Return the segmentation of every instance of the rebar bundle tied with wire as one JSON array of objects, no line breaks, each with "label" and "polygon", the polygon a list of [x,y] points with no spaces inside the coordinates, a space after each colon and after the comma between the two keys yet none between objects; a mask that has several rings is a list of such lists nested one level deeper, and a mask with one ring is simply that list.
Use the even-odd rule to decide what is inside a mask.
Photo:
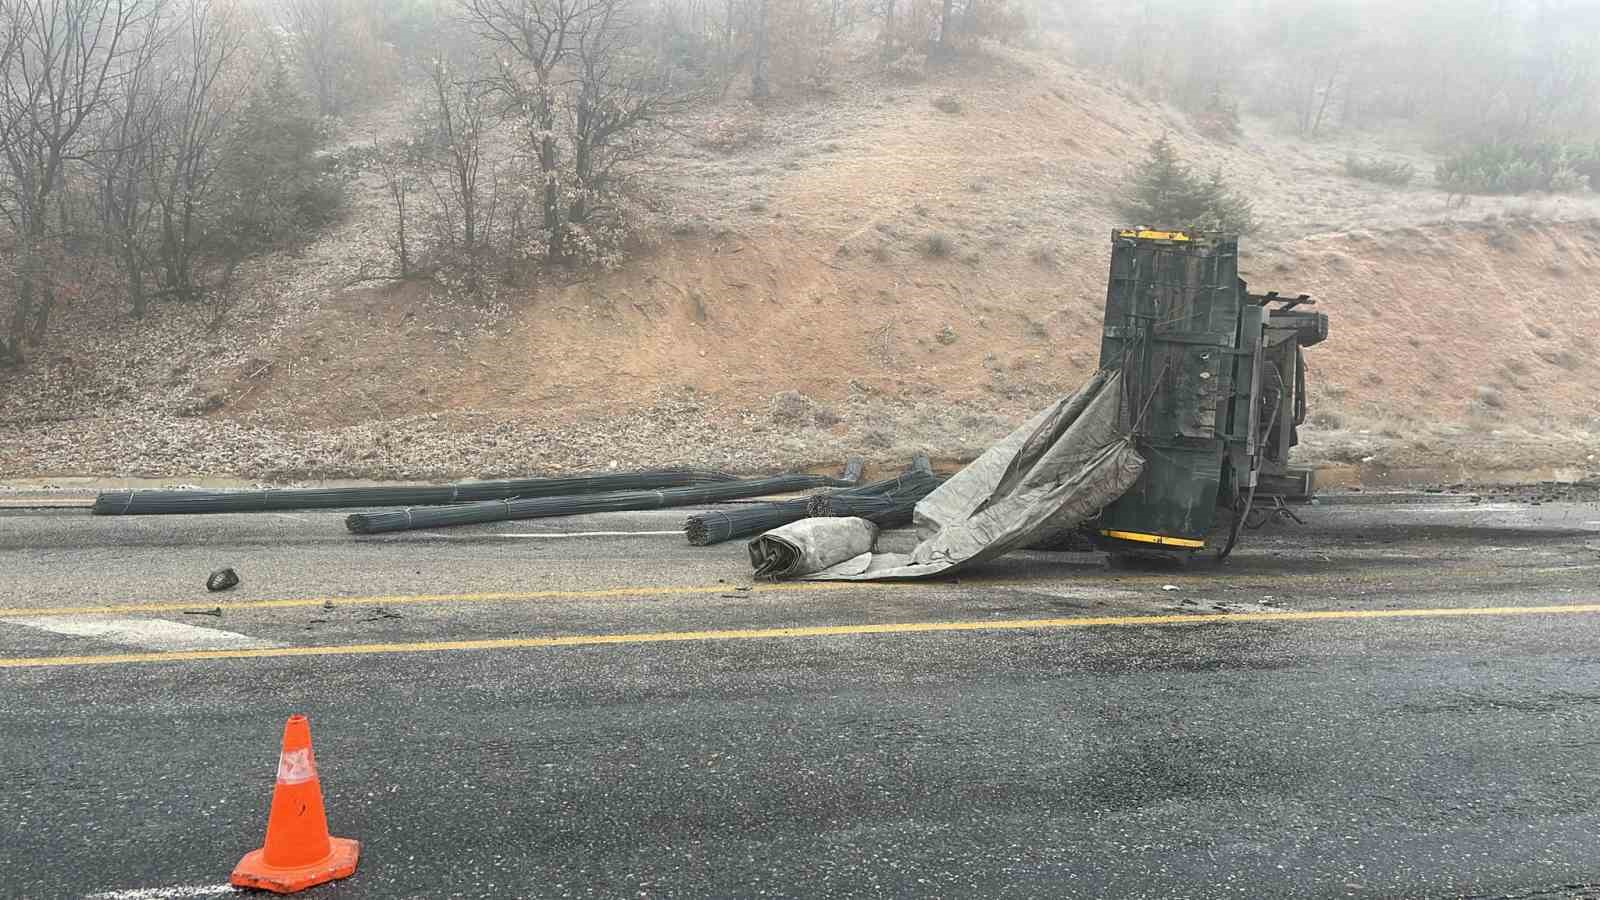
[{"label": "rebar bundle tied with wire", "polygon": [[903,476],[903,481],[892,490],[874,494],[843,492],[820,495],[808,499],[807,515],[811,517],[858,517],[867,519],[884,528],[898,527],[910,523],[917,503],[938,487],[944,480],[931,475]]},{"label": "rebar bundle tied with wire", "polygon": [[710,510],[690,515],[685,522],[685,535],[691,545],[706,546],[771,529],[807,517],[809,497],[772,503],[750,504],[727,510]]},{"label": "rebar bundle tied with wire", "polygon": [[508,499],[426,509],[407,509],[391,512],[355,514],[346,517],[347,528],[354,533],[373,534],[416,529],[614,511],[646,510],[717,502],[826,487],[850,485],[844,479],[818,475],[792,474],[773,477],[658,490],[621,491],[583,495]]},{"label": "rebar bundle tied with wire", "polygon": [[897,476],[849,488],[829,492],[808,498],[811,514],[816,515],[827,515],[828,501],[839,498],[862,497],[912,497],[919,500],[945,480],[928,469],[915,467]]},{"label": "rebar bundle tied with wire", "polygon": [[[726,510],[711,510],[691,515],[685,522],[685,533],[689,543],[698,546],[705,546],[766,531],[807,517],[836,515],[828,512],[817,512],[818,504],[833,498],[862,497],[874,500],[893,500],[895,504],[887,517],[890,522],[898,522],[898,498],[910,498],[903,520],[910,521],[910,508],[941,482],[927,467],[924,458],[910,471],[899,476],[811,497],[765,504],[753,504]],[[884,512],[880,505],[872,508]]]},{"label": "rebar bundle tied with wire", "polygon": [[510,498],[554,497],[605,492],[671,488],[736,481],[736,477],[722,472],[683,468],[671,468],[622,473],[472,482],[438,486],[429,485],[261,490],[253,491],[205,491],[179,490],[102,492],[97,496],[92,512],[98,515],[149,515],[223,513],[386,506],[428,506]]}]

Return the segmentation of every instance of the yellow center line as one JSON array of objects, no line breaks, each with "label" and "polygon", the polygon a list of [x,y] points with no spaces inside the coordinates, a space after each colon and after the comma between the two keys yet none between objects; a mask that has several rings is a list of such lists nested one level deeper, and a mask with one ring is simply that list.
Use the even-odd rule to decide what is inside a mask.
[{"label": "yellow center line", "polygon": [[547,600],[574,600],[646,597],[689,596],[738,592],[742,594],[837,590],[862,586],[836,582],[806,582],[789,584],[664,586],[574,590],[307,597],[218,602],[203,598],[181,602],[131,603],[87,606],[23,607],[0,608],[0,618],[37,616],[88,615],[173,612],[186,610],[219,608],[225,611],[293,608],[331,605],[395,605],[441,603],[502,603]]},{"label": "yellow center line", "polygon": [[[1399,576],[1394,572],[1371,575],[1330,574],[1315,572],[1222,576],[1178,573],[1144,574],[1075,572],[1069,581],[1057,578],[915,582],[805,582],[745,585],[632,586],[604,589],[294,597],[227,602],[201,597],[185,601],[132,602],[96,605],[40,607],[0,607],[0,618],[37,616],[150,614],[219,608],[225,612],[347,605],[385,605],[511,603],[551,600],[597,600],[627,598],[689,597],[727,593],[756,594],[858,590],[960,589],[965,588],[1072,591],[1171,583],[1221,591],[1231,588],[1280,587],[1297,580],[1322,580],[1334,585],[1367,584],[1380,586],[1394,582]],[[1520,568],[1518,574],[1571,574],[1590,569],[1600,569],[1600,565]],[[1502,568],[1458,568],[1450,573],[1462,580],[1504,573]]]},{"label": "yellow center line", "polygon": [[924,622],[555,636],[551,637],[385,643],[20,658],[0,658],[0,668],[27,668],[278,657],[330,656],[615,645],[622,645],[900,634],[1018,631],[1215,624],[1244,625],[1273,622],[1589,614],[1600,613],[1600,604],[1278,612],[1234,614],[1226,613]]}]

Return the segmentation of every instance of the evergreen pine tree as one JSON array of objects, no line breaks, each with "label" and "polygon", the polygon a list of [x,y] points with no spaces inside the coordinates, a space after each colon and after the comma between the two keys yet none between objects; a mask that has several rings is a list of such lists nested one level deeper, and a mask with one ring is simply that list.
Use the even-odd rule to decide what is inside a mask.
[{"label": "evergreen pine tree", "polygon": [[229,164],[225,174],[234,201],[225,221],[227,238],[240,249],[253,249],[295,239],[335,219],[342,200],[340,185],[326,176],[315,153],[323,137],[317,120],[308,113],[306,103],[281,57],[275,54],[269,75],[252,91],[229,138]]},{"label": "evergreen pine tree", "polygon": [[1244,234],[1253,231],[1256,226],[1253,213],[1253,204],[1246,198],[1236,193],[1224,180],[1220,168],[1214,168],[1207,181],[1203,184],[1200,192],[1204,207],[1195,222],[1202,228]]},{"label": "evergreen pine tree", "polygon": [[1154,228],[1185,229],[1189,228],[1246,233],[1254,229],[1251,202],[1233,192],[1223,179],[1219,169],[1214,169],[1208,178],[1197,177],[1181,158],[1169,137],[1164,134],[1149,145],[1145,159],[1134,166],[1124,185],[1119,205],[1129,224]]}]

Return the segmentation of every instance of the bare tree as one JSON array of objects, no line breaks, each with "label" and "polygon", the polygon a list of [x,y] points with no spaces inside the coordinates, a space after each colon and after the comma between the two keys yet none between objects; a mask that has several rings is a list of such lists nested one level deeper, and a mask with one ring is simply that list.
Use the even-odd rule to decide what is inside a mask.
[{"label": "bare tree", "polygon": [[220,159],[220,146],[243,94],[243,79],[228,81],[229,68],[241,48],[244,37],[237,8],[225,0],[182,0],[177,23],[178,58],[169,73],[157,140],[159,150],[152,185],[159,216],[161,278],[163,293],[186,301],[202,294],[193,271],[200,252],[200,217],[214,194]]},{"label": "bare tree", "polygon": [[631,168],[648,156],[651,148],[640,131],[676,102],[658,74],[627,50],[638,43],[638,24],[628,19],[621,2],[608,3],[576,42],[574,68],[577,80],[570,131],[573,160],[574,195],[567,212],[567,225],[589,238],[594,228],[616,223],[620,213],[614,203]]},{"label": "bare tree", "polygon": [[[1535,47],[1525,58],[1511,89],[1517,97],[1521,110],[1519,133],[1560,131],[1564,122],[1593,121],[1600,94],[1600,64],[1595,57],[1600,48],[1600,40],[1592,30],[1578,27],[1552,28],[1535,25]],[[1551,15],[1541,4],[1539,12],[1542,19]]]},{"label": "bare tree", "polygon": [[0,17],[10,33],[4,70],[0,72],[0,120],[6,123],[1,155],[9,177],[1,202],[17,236],[17,268],[12,316],[0,340],[0,363],[21,364],[24,343],[36,345],[43,339],[56,298],[55,288],[44,272],[50,237],[49,212],[64,183],[65,167],[84,153],[79,141],[85,126],[108,99],[111,84],[125,50],[124,40],[150,8],[137,0],[0,0]]},{"label": "bare tree", "polygon": [[830,41],[836,40],[841,34],[851,28],[855,23],[856,8],[853,0],[828,0],[829,23],[828,28],[828,37]]},{"label": "bare tree", "polygon": [[720,80],[722,84],[722,91],[726,92],[732,82],[734,75],[740,64],[739,55],[735,51],[735,36],[739,29],[736,26],[737,14],[742,8],[747,10],[747,3],[742,7],[734,0],[725,0],[723,14],[721,46],[721,67]]},{"label": "bare tree", "polygon": [[155,205],[149,182],[157,159],[156,137],[166,94],[164,81],[158,67],[171,42],[164,3],[154,4],[137,37],[130,41],[128,60],[95,140],[96,148],[88,160],[95,177],[97,207],[110,253],[122,271],[133,318],[143,318],[147,309],[146,274],[150,265],[149,232]]},{"label": "bare tree", "polygon": [[463,12],[480,35],[513,53],[514,59],[502,61],[499,83],[521,120],[525,139],[537,169],[546,257],[553,262],[566,256],[566,235],[560,145],[560,104],[570,81],[560,70],[578,51],[580,45],[608,29],[622,0],[460,0]]},{"label": "bare tree", "polygon": [[764,99],[770,96],[769,72],[771,52],[770,31],[770,0],[755,0],[755,20],[753,24],[753,37],[754,47],[751,86],[751,96],[756,99]]},{"label": "bare tree", "polygon": [[548,77],[555,67],[568,58],[583,35],[598,24],[616,4],[615,0],[459,0],[462,10],[472,25],[483,37],[512,51],[520,59]]},{"label": "bare tree", "polygon": [[279,23],[289,38],[322,115],[336,115],[341,112],[345,101],[343,71],[348,50],[343,39],[352,10],[347,0],[275,0],[279,10]]},{"label": "bare tree", "polygon": [[535,158],[542,183],[541,209],[549,259],[557,259],[562,255],[561,198],[556,71],[573,50],[578,35],[586,26],[597,0],[462,0],[463,10],[482,36],[512,51],[516,59],[502,63],[502,87],[523,119],[527,140]]},{"label": "bare tree", "polygon": [[[0,213],[4,218],[0,232],[0,278],[5,278],[6,293],[14,294],[21,283],[18,251],[20,223],[14,204],[8,200],[17,194],[17,185],[13,184],[8,167],[0,170]],[[0,0],[0,76],[9,77],[21,45],[20,22],[9,5]],[[9,147],[14,133],[24,120],[10,104],[0,104],[0,146]],[[21,362],[20,337],[15,338],[8,332],[0,331],[0,365],[13,365]],[[7,321],[0,321],[0,328],[5,327]],[[12,303],[21,304],[14,297]]]},{"label": "bare tree", "polygon": [[489,88],[477,78],[458,78],[450,64],[442,58],[435,58],[429,65],[428,145],[431,151],[432,171],[428,183],[443,222],[445,240],[470,259],[476,256],[489,231],[481,182],[484,168],[484,141],[491,110]]},{"label": "bare tree", "polygon": [[396,227],[391,245],[396,255],[399,279],[410,278],[411,271],[410,236],[408,232],[411,221],[411,200],[415,188],[410,147],[398,150],[386,150],[375,143],[374,153],[379,171],[384,181],[385,187],[396,215]]}]

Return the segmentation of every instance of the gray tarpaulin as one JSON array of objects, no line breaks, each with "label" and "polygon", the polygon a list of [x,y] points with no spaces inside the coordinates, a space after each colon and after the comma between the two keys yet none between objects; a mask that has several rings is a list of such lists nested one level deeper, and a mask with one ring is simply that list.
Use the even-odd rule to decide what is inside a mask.
[{"label": "gray tarpaulin", "polygon": [[859,560],[859,569],[864,570],[878,535],[878,526],[867,519],[854,517],[819,518],[815,517],[800,520],[766,532],[749,542],[748,549],[756,578],[780,579],[796,577],[826,569],[848,568],[851,560]]},{"label": "gray tarpaulin", "polygon": [[[1120,371],[1100,371],[1075,393],[1042,411],[918,503],[913,520],[921,542],[908,554],[878,553],[844,559],[829,567],[806,572],[797,567],[790,576],[818,580],[864,580],[917,578],[939,574],[1031,544],[1048,535],[1075,528],[1132,487],[1144,466],[1123,423]],[[838,544],[850,526],[826,524],[849,521],[820,519],[806,530],[808,540]]]}]

